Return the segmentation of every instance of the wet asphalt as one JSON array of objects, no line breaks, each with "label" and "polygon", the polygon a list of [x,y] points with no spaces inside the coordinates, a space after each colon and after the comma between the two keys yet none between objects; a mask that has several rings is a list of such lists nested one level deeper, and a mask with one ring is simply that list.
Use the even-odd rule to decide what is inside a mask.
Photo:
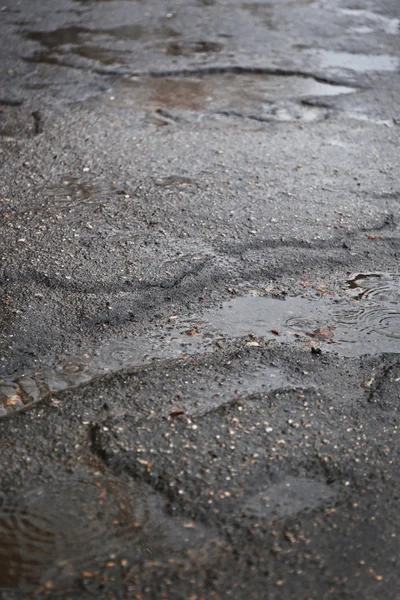
[{"label": "wet asphalt", "polygon": [[0,449],[0,598],[180,600],[399,600],[399,501],[400,295],[399,254],[400,10],[397,1],[299,0],[244,2],[233,0],[146,1],[114,0],[4,1],[0,5]]}]

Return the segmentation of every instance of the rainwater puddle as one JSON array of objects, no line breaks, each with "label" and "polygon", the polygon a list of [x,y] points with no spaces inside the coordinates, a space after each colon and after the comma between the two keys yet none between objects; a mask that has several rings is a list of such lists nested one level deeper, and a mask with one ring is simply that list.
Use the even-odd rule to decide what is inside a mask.
[{"label": "rainwater puddle", "polygon": [[31,62],[43,62],[53,64],[61,64],[64,57],[74,55],[86,60],[95,61],[103,65],[122,64],[129,62],[132,52],[132,48],[114,48],[113,43],[136,42],[145,43],[174,38],[180,34],[173,29],[164,25],[149,27],[134,24],[101,30],[97,30],[74,26],[66,27],[50,31],[33,31],[25,33],[28,40],[39,42],[44,49],[25,59]]},{"label": "rainwater puddle", "polygon": [[49,31],[31,31],[26,34],[27,39],[38,42],[47,47],[52,49],[56,49],[63,46],[72,46],[79,45],[83,42],[92,40],[97,36],[106,36],[124,40],[133,40],[150,41],[156,39],[166,39],[178,36],[178,32],[171,28],[166,26],[147,27],[135,24],[106,29],[91,29],[83,27],[71,26]]},{"label": "rainwater puddle", "polygon": [[206,109],[210,111],[250,111],[262,115],[268,115],[277,110],[273,103],[290,98],[300,98],[310,96],[332,96],[356,92],[354,88],[318,82],[311,77],[282,76],[247,74],[210,74],[199,77],[148,77],[114,80],[112,96],[108,99],[113,107],[130,108],[143,108],[154,110],[162,108],[198,111]]},{"label": "rainwater puddle", "polygon": [[[310,300],[301,297],[278,300],[265,297],[243,297],[223,305],[222,309],[208,316],[213,327],[231,337],[240,337],[251,334],[273,340],[272,330],[278,331],[280,335],[275,337],[287,343],[292,337],[300,347],[319,346],[325,351],[334,351],[345,357],[350,357],[387,352],[400,352],[400,279],[395,276],[386,276],[380,275],[376,278],[360,279],[356,283],[361,289],[353,298],[360,301],[356,304],[345,302],[334,302],[325,298]],[[379,279],[379,284],[375,285],[375,279]]]},{"label": "rainwater puddle", "polygon": [[31,592],[42,590],[48,593],[70,590],[86,581],[85,587],[99,587],[101,582],[111,577],[126,575],[132,566],[154,558],[163,559],[204,543],[205,531],[200,525],[188,532],[178,518],[173,520],[165,516],[163,502],[144,486],[136,484],[134,488],[124,482],[97,477],[88,481],[76,480],[60,483],[54,482],[52,486],[24,491],[19,497],[3,499],[0,505],[0,589],[7,589]]},{"label": "rainwater puddle", "polygon": [[[390,35],[397,35],[399,32],[400,19],[387,17],[371,11],[362,9],[340,9],[340,13],[347,17],[351,17],[362,22],[358,27],[360,33],[369,33],[375,30],[380,30]],[[361,31],[364,27],[365,31]]]},{"label": "rainwater puddle", "polygon": [[284,481],[271,485],[260,492],[244,504],[242,511],[247,516],[254,518],[267,518],[272,519],[295,515],[306,510],[313,510],[330,503],[334,502],[336,497],[336,491],[325,483],[310,479],[297,477],[288,477]]},{"label": "rainwater puddle", "polygon": [[[0,416],[4,416],[27,407],[57,391],[76,387],[104,374],[116,372],[126,368],[150,364],[154,361],[186,359],[222,350],[234,339],[244,338],[248,347],[263,347],[266,341],[294,345],[305,352],[317,347],[323,352],[334,352],[344,357],[354,357],[384,353],[400,353],[400,274],[391,273],[356,274],[346,282],[347,299],[334,300],[330,297],[307,298],[301,297],[288,297],[284,300],[263,296],[251,296],[237,297],[223,303],[220,307],[208,310],[189,321],[182,322],[176,315],[157,330],[147,335],[123,339],[105,344],[79,358],[50,368],[0,381]],[[235,389],[249,393],[276,389],[288,383],[288,376],[276,369],[243,370],[240,381],[235,382]],[[217,383],[215,391],[211,385],[208,395],[203,393],[201,399],[208,403],[210,394],[231,394],[233,390]]]},{"label": "rainwater puddle", "polygon": [[383,54],[381,55],[367,55],[344,52],[340,52],[325,50],[318,50],[317,55],[321,68],[333,68],[351,70],[362,73],[377,71],[395,71],[398,69],[400,62],[398,57]]}]

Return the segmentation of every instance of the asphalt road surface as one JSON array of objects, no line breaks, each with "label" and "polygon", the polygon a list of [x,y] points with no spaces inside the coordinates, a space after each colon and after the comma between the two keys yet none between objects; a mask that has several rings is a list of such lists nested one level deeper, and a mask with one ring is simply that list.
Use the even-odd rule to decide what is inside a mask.
[{"label": "asphalt road surface", "polygon": [[399,458],[400,340],[399,204],[400,200],[400,9],[398,0],[292,0],[249,2],[241,0],[2,0],[0,4],[0,328],[0,598],[143,600],[400,600]]}]

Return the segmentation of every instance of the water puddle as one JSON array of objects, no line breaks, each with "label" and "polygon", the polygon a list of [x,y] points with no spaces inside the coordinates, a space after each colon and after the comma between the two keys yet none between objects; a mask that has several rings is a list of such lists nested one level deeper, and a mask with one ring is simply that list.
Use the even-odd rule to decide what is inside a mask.
[{"label": "water puddle", "polygon": [[143,108],[154,110],[162,108],[198,111],[203,110],[225,112],[232,111],[254,113],[267,116],[277,112],[278,108],[274,103],[289,98],[301,98],[309,96],[332,96],[356,92],[354,88],[318,82],[311,77],[282,76],[247,74],[210,74],[199,77],[148,77],[114,80],[113,91],[108,101],[115,107],[128,108]]},{"label": "water puddle", "polygon": [[400,28],[400,19],[387,17],[371,11],[362,9],[340,9],[340,13],[347,17],[350,17],[362,22],[361,24],[353,29],[358,29],[360,33],[369,33],[375,30],[380,30],[390,35],[398,35]]},{"label": "water puddle", "polygon": [[127,575],[133,564],[140,564],[147,560],[164,559],[204,543],[206,539],[205,529],[200,526],[187,530],[179,519],[167,518],[162,500],[143,486],[99,477],[88,480],[76,480],[60,483],[54,482],[52,486],[25,491],[15,498],[4,498],[0,504],[0,589],[54,593],[60,590],[73,590],[76,585],[100,588],[101,583],[111,577]]},{"label": "water puddle", "polygon": [[98,30],[75,26],[65,27],[50,31],[30,31],[25,34],[27,39],[40,43],[44,49],[25,59],[31,62],[44,62],[52,64],[63,64],[63,58],[74,55],[86,60],[94,61],[104,65],[121,64],[129,63],[133,48],[116,48],[111,45],[117,42],[139,42],[144,43],[174,38],[180,35],[172,28],[164,25],[149,27],[134,24],[132,25],[125,25],[113,28]]},{"label": "water puddle", "polygon": [[[304,351],[334,352],[344,357],[400,352],[400,273],[366,273],[355,275],[346,281],[348,299],[289,297],[284,300],[263,296],[236,297],[186,322],[173,315],[165,325],[143,337],[129,338],[107,343],[75,360],[49,368],[0,381],[0,416],[4,416],[29,406],[56,391],[75,387],[102,375],[162,360],[180,360],[223,350],[234,339],[244,338],[246,345],[255,349],[269,342],[294,345]],[[250,393],[277,388],[288,383],[288,376],[276,369],[260,367],[256,371],[244,368],[234,387],[237,391]],[[207,405],[215,394],[233,394],[232,386],[219,382],[206,393],[199,394],[199,401]]]},{"label": "water puddle", "polygon": [[324,483],[311,479],[296,477],[288,477],[283,481],[269,486],[254,496],[244,504],[242,511],[246,516],[253,518],[262,518],[273,519],[296,515],[307,510],[313,510],[330,503],[334,503],[336,496],[336,492],[332,487]]},{"label": "water puddle", "polygon": [[339,69],[352,70],[360,73],[364,73],[376,71],[386,71],[391,72],[397,70],[400,64],[400,61],[398,57],[383,54],[379,55],[369,55],[344,52],[339,52],[327,50],[318,50],[316,54],[321,68],[335,68]]},{"label": "water puddle", "polygon": [[79,45],[84,42],[92,40],[97,36],[104,36],[116,38],[122,40],[133,40],[148,41],[160,39],[166,39],[178,36],[178,32],[170,27],[164,26],[147,27],[135,24],[105,29],[92,29],[75,26],[65,27],[49,31],[31,31],[26,33],[27,39],[38,42],[48,48],[55,49],[65,46],[72,46]]},{"label": "water puddle", "polygon": [[239,298],[223,306],[221,310],[213,313],[209,319],[214,327],[232,337],[240,337],[251,334],[269,339],[276,337],[288,343],[291,337],[301,347],[321,347],[325,351],[333,350],[342,356],[350,357],[387,352],[400,352],[400,280],[393,276],[388,283],[370,287],[366,280],[359,280],[356,285],[362,289],[354,298],[360,301],[355,305],[344,302],[334,302],[328,299],[309,300],[300,297],[287,299],[282,301],[264,297]]}]

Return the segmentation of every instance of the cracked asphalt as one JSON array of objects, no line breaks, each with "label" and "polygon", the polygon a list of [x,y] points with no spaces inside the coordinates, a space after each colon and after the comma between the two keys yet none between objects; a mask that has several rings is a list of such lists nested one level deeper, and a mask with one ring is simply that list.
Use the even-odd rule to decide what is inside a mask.
[{"label": "cracked asphalt", "polygon": [[236,0],[58,0],[0,2],[0,327],[0,599],[209,600],[400,600],[399,484],[400,312],[399,238],[400,12],[397,0],[294,0],[247,2]]}]

